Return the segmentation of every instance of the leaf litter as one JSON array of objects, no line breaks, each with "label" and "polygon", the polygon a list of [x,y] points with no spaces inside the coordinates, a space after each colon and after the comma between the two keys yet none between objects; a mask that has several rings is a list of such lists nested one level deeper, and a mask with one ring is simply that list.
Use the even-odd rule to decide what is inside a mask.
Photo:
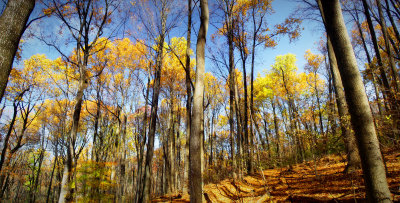
[{"label": "leaf litter", "polygon": [[[204,201],[213,203],[242,202],[332,202],[365,202],[365,187],[361,169],[347,173],[343,173],[346,163],[343,157],[338,155],[330,155],[314,161],[314,160],[282,168],[264,170],[262,175],[261,172],[246,176],[241,180],[226,179],[218,183],[212,183],[204,186]],[[387,169],[387,178],[392,197],[395,202],[400,202],[400,150],[391,150],[384,153]],[[190,197],[189,194],[178,193],[173,195],[167,195],[153,199],[152,202],[189,202]]]}]

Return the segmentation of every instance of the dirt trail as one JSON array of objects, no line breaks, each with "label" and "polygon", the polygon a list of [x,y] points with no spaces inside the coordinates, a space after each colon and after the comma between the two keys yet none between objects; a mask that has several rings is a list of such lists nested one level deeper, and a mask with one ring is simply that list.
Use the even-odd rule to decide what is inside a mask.
[{"label": "dirt trail", "polygon": [[[363,184],[361,169],[348,174],[341,173],[345,167],[342,156],[329,156],[315,161],[311,161],[300,164],[294,165],[290,168],[271,169],[263,171],[264,177],[259,173],[244,177],[242,181],[229,179],[220,182],[216,184],[208,184],[204,187],[204,191],[206,202],[226,203],[227,202],[356,202],[365,202],[365,188]],[[395,201],[400,201],[400,151],[390,153],[385,157],[388,170],[388,182]],[[153,202],[189,202],[189,194],[174,196],[164,196],[153,200]]]}]

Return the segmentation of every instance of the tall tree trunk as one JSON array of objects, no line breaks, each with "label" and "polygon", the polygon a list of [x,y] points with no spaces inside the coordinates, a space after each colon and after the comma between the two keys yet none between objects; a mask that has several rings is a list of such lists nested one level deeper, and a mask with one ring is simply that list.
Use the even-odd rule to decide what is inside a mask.
[{"label": "tall tree trunk", "polygon": [[[139,143],[138,164],[136,184],[136,191],[135,202],[139,202],[139,197],[141,196],[143,188],[142,186],[144,175],[143,177],[143,173],[144,145],[146,144]],[[148,107],[148,101],[150,86],[150,77],[149,75],[147,82],[147,86],[145,98],[145,103],[144,108],[145,106],[143,117],[142,127],[140,133],[142,136],[142,140],[138,141],[141,142],[145,143],[147,139],[147,133]],[[151,66],[150,64],[149,68],[150,70]]]},{"label": "tall tree trunk", "polygon": [[[1,152],[0,161],[0,173],[1,173],[4,162],[5,162],[7,150],[8,148],[8,143],[12,133],[17,116],[18,112],[19,100],[18,98],[21,98],[25,91],[24,91],[18,95],[14,100],[13,105],[13,113],[11,121],[9,125],[7,133],[5,136],[3,143],[3,148]],[[2,185],[2,181],[0,181],[0,186]],[[1,174],[2,176],[5,174]]]},{"label": "tall tree trunk", "polygon": [[146,155],[144,175],[142,186],[143,188],[142,193],[139,198],[139,202],[149,202],[150,200],[151,184],[152,162],[154,150],[154,146],[155,136],[157,121],[157,112],[159,99],[160,87],[161,72],[163,56],[163,47],[165,39],[166,21],[166,11],[162,9],[161,18],[161,25],[162,25],[160,38],[159,38],[157,55],[155,71],[155,76],[154,80],[152,101],[151,110],[150,124],[148,136],[147,150]]},{"label": "tall tree trunk", "polygon": [[[367,45],[364,37],[362,28],[360,23],[359,20],[358,10],[356,9],[354,9],[355,13],[354,19],[357,26],[357,28],[360,34],[360,36],[365,54],[366,55],[368,64],[371,64],[372,62],[372,61]],[[375,73],[371,69],[371,76],[372,74],[374,88],[376,99],[377,104],[380,116],[382,116],[383,110],[383,108],[380,100],[379,93],[377,85]]]},{"label": "tall tree trunk", "polygon": [[380,21],[381,28],[383,35],[384,40],[387,54],[388,54],[389,64],[392,74],[392,81],[393,85],[395,88],[397,93],[400,92],[400,82],[398,78],[398,72],[392,54],[393,54],[391,50],[392,50],[390,43],[388,30],[386,25],[385,18],[383,14],[382,7],[380,1],[381,0],[376,0],[376,4],[377,4]]},{"label": "tall tree trunk", "polygon": [[330,71],[330,66],[329,66],[327,61],[328,59],[327,55],[325,53],[325,62],[326,70],[328,74],[328,104],[329,102],[328,108],[329,106],[328,113],[328,124],[326,130],[328,133],[330,130],[331,135],[335,136],[336,134],[336,123],[334,117],[335,119],[334,113],[335,115],[335,103],[333,97],[333,92],[332,75]]},{"label": "tall tree trunk", "polygon": [[101,77],[97,77],[98,81],[96,93],[96,114],[94,120],[94,133],[93,137],[92,156],[92,160],[94,160],[98,163],[99,159],[97,151],[98,148],[100,148],[102,147],[97,145],[97,140],[99,136],[99,129],[101,110],[101,102],[100,89]]},{"label": "tall tree trunk", "polygon": [[189,180],[190,190],[190,201],[194,203],[199,203],[203,202],[203,175],[202,177],[203,170],[202,155],[203,157],[202,141],[203,143],[204,132],[202,127],[203,119],[203,105],[204,85],[205,63],[205,49],[209,18],[208,0],[200,0],[200,7],[201,11],[200,18],[201,22],[200,27],[198,34],[196,49],[196,61],[197,65],[196,72],[196,80],[193,98],[193,116],[191,130],[189,154],[190,152],[190,175],[191,179]]},{"label": "tall tree trunk", "polygon": [[388,0],[385,0],[386,7],[386,11],[387,15],[388,16],[392,26],[394,33],[396,37],[397,41],[400,41],[400,34],[398,30],[394,19],[393,18],[390,8],[390,6]]},{"label": "tall tree trunk", "polygon": [[52,171],[50,177],[50,181],[47,192],[46,199],[46,203],[48,203],[50,199],[49,200],[52,188],[52,184],[54,175],[55,167],[56,169],[57,160],[58,156],[56,154],[54,161],[53,168],[52,166]]},{"label": "tall tree trunk", "polygon": [[38,159],[38,164],[37,171],[35,175],[33,188],[32,192],[31,199],[33,203],[36,201],[37,191],[38,193],[38,188],[39,186],[39,191],[40,193],[40,188],[39,179],[41,171],[42,164],[44,159],[45,150],[42,142],[41,150]]},{"label": "tall tree trunk", "polygon": [[[234,111],[236,115],[236,126],[237,130],[236,131],[236,141],[238,153],[238,155],[234,160],[237,165],[237,169],[239,177],[240,180],[243,176],[244,165],[246,164],[245,159],[244,161],[244,156],[248,157],[248,142],[247,138],[243,136],[243,126],[242,128],[243,118],[240,109],[241,104],[240,103],[240,96],[238,90],[238,86],[236,83],[232,83],[234,84],[234,106],[235,110]],[[243,148],[245,149],[246,155],[243,155]],[[236,79],[233,80],[236,81]],[[233,121],[233,116],[232,119]]]},{"label": "tall tree trunk", "polygon": [[[214,142],[213,138],[215,137],[214,128],[214,122],[215,114],[216,113],[212,112],[211,124],[211,128],[209,138],[210,147],[209,164],[209,168],[213,169],[213,142]],[[211,173],[211,170],[210,171]]]},{"label": "tall tree trunk", "polygon": [[323,136],[323,153],[327,153],[328,149],[328,145],[327,147],[328,141],[328,137],[327,133],[324,133],[324,129],[323,122],[321,106],[320,97],[317,85],[317,77],[316,79],[317,74],[314,74],[314,83],[316,95],[316,98],[318,110],[319,121],[320,127],[320,132]]},{"label": "tall tree trunk", "polygon": [[84,91],[88,85],[88,81],[85,74],[85,65],[80,66],[81,77],[77,93],[75,99],[75,105],[74,107],[73,118],[70,136],[68,137],[67,162],[64,167],[64,172],[63,176],[68,176],[65,178],[63,177],[63,180],[60,193],[59,203],[69,202],[74,200],[74,190],[70,181],[74,180],[73,179],[73,170],[75,166],[75,144],[78,132],[79,125],[80,115],[82,108]]},{"label": "tall tree trunk", "polygon": [[381,78],[383,87],[383,91],[386,96],[389,100],[389,102],[391,109],[396,109],[397,107],[393,93],[391,90],[384,68],[381,55],[379,49],[377,38],[372,20],[369,12],[369,8],[368,4],[366,0],[362,0],[364,12],[368,25],[370,36],[371,34],[371,41],[372,39],[374,49],[378,64],[378,68],[380,73]]},{"label": "tall tree trunk", "polygon": [[268,153],[268,157],[271,158],[270,142],[269,139],[270,132],[267,119],[266,120],[266,116],[265,115],[263,120],[264,122],[264,129],[266,140],[266,146],[265,143],[260,133],[259,134],[259,138],[262,145],[264,152],[266,149]]},{"label": "tall tree trunk", "polygon": [[279,127],[278,118],[277,118],[275,102],[273,101],[274,99],[273,97],[271,100],[271,103],[273,111],[274,126],[276,139],[277,140],[276,144],[276,148],[277,154],[278,164],[280,164],[281,158],[280,141]]},{"label": "tall tree trunk", "polygon": [[372,202],[391,202],[391,196],[386,178],[385,170],[373,121],[372,115],[367,98],[360,73],[357,66],[357,62],[351,44],[343,18],[339,0],[321,0],[321,15],[325,17],[325,26],[329,37],[332,44],[337,61],[339,70],[346,94],[346,99],[349,106],[349,110],[351,117],[351,121],[355,132],[360,154],[368,200]]},{"label": "tall tree trunk", "polygon": [[[163,52],[163,47],[165,35],[161,35],[159,44],[158,45],[159,50],[157,54],[157,63],[156,67],[155,80],[153,88],[153,96],[152,100],[150,120],[149,135],[148,134],[149,139],[147,143],[146,161],[145,163],[143,183],[142,182],[143,187],[142,194],[138,202],[150,202],[150,190],[151,182],[150,184],[151,170],[151,166],[153,158],[154,148],[154,140],[156,132],[157,120],[158,99],[160,92],[160,83]],[[163,29],[162,33],[164,33],[165,27],[165,17],[164,15],[162,26],[163,24]]]},{"label": "tall tree trunk", "polygon": [[191,92],[190,59],[191,37],[192,10],[192,0],[188,0],[188,15],[187,36],[186,61],[185,67],[186,69],[186,75],[185,79],[186,85],[187,100],[186,105],[186,142],[184,152],[184,164],[183,185],[183,192],[188,192],[189,164],[189,142],[191,127],[191,99],[192,94]]},{"label": "tall tree trunk", "polygon": [[[252,162],[253,152],[252,146],[253,144],[253,140],[251,137],[252,133],[251,132],[249,136],[248,123],[249,119],[248,118],[248,98],[247,83],[246,62],[248,54],[246,52],[246,48],[245,50],[246,45],[245,42],[241,41],[243,42],[238,42],[242,45],[239,45],[239,49],[242,62],[243,78],[243,85],[244,95],[243,102],[244,106],[243,111],[244,116],[243,114],[242,130],[245,142],[244,143],[245,153],[247,165],[247,169],[248,173],[253,173],[253,166]],[[245,34],[244,29],[244,25],[242,21],[241,23],[240,30],[240,35],[244,37]]]},{"label": "tall tree trunk", "polygon": [[[253,6],[252,11],[253,33],[252,41],[251,56],[251,64],[250,83],[250,113],[252,117],[253,122],[255,122],[255,117],[254,102],[254,76],[255,58],[255,51],[257,38],[257,34],[261,28],[262,20],[260,21],[258,25],[257,25],[255,17],[255,11]],[[250,126],[250,131],[252,139],[254,137],[253,126],[251,123]],[[254,125],[258,125],[255,123],[254,123]]]},{"label": "tall tree trunk", "polygon": [[20,40],[26,28],[27,23],[30,15],[35,5],[35,0],[8,0],[5,9],[0,17],[0,103],[3,97],[7,84],[9,75],[11,71],[13,62],[19,45]]},{"label": "tall tree trunk", "polygon": [[169,119],[170,125],[169,123],[170,126],[167,140],[168,154],[168,159],[169,175],[168,173],[169,179],[169,193],[171,193],[175,192],[175,184],[174,180],[175,172],[175,152],[174,154],[175,146],[175,138],[174,127],[175,129],[174,122],[174,109],[173,111],[174,101],[173,103],[174,97],[172,92],[171,94],[171,104],[170,121]]},{"label": "tall tree trunk", "polygon": [[355,137],[351,132],[351,128],[349,120],[349,110],[348,110],[345,96],[345,92],[343,90],[343,86],[339,71],[337,64],[335,54],[330,40],[328,36],[328,51],[331,70],[336,96],[338,111],[340,119],[339,118],[342,132],[342,135],[345,140],[347,153],[347,164],[345,172],[351,171],[360,167],[361,162],[357,145]]},{"label": "tall tree trunk", "polygon": [[118,151],[119,171],[119,176],[118,178],[119,180],[117,192],[117,196],[118,202],[124,202],[125,188],[125,181],[126,165],[125,160],[126,162],[126,136],[127,120],[127,116],[124,114],[122,114],[119,136],[121,140],[121,147],[120,145]]},{"label": "tall tree trunk", "polygon": [[[232,28],[230,29],[228,28],[227,39],[228,37],[229,61],[229,82],[228,80],[229,86],[229,125],[230,129],[229,132],[231,152],[232,172],[233,177],[235,180],[237,176],[236,171],[236,162],[234,148],[234,111],[235,105],[234,107],[235,100],[234,102],[235,90],[235,82],[234,61],[234,46]],[[232,27],[231,22],[228,22],[228,26]]]},{"label": "tall tree trunk", "polygon": [[390,0],[391,4],[392,4],[392,8],[394,9],[393,13],[397,16],[398,20],[400,20],[400,3],[396,0]]}]

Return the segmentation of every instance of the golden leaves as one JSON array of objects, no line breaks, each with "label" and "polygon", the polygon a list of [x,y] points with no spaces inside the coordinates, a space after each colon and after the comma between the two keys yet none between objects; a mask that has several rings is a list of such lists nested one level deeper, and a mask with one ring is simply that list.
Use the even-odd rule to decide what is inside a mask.
[{"label": "golden leaves", "polygon": [[308,70],[312,72],[316,72],[320,66],[324,59],[325,58],[321,55],[313,54],[310,49],[308,49],[305,54],[304,57],[307,61],[306,68],[306,70]]}]

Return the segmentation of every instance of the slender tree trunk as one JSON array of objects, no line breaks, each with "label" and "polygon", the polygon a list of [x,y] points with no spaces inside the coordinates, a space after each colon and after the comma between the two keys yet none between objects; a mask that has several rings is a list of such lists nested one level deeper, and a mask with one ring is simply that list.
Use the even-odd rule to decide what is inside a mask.
[{"label": "slender tree trunk", "polygon": [[274,123],[275,135],[277,140],[276,145],[277,156],[278,160],[278,164],[280,163],[281,159],[280,141],[279,126],[278,120],[276,112],[275,102],[273,101],[274,99],[274,98],[271,99],[271,103],[273,111]]},{"label": "slender tree trunk", "polygon": [[393,14],[394,13],[397,17],[399,21],[400,19],[400,3],[398,1],[394,0],[390,0],[391,4],[392,4],[392,8],[394,8]]},{"label": "slender tree trunk", "polygon": [[171,103],[170,122],[170,127],[168,137],[168,147],[168,159],[169,175],[168,173],[169,179],[169,193],[174,193],[175,191],[175,184],[174,180],[175,172],[175,162],[174,164],[175,156],[175,152],[174,154],[175,146],[175,139],[174,127],[175,129],[174,122],[174,114],[173,107],[174,109],[173,97],[174,97],[172,93],[171,95]]},{"label": "slender tree trunk", "polygon": [[349,110],[359,149],[367,193],[367,199],[372,202],[391,202],[391,196],[386,178],[385,170],[374,125],[372,116],[360,73],[358,69],[356,60],[343,18],[339,0],[321,0],[321,15],[325,17],[324,21],[326,29],[334,50],[338,65],[339,70],[346,93],[346,99],[349,106]]},{"label": "slender tree trunk", "polygon": [[189,164],[189,142],[191,127],[191,99],[192,94],[191,92],[190,59],[191,37],[192,12],[192,0],[188,0],[188,15],[187,36],[186,61],[185,67],[186,69],[186,75],[185,79],[186,85],[187,100],[186,105],[186,142],[184,152],[184,163],[183,184],[183,192],[188,192]]},{"label": "slender tree trunk", "polygon": [[40,193],[40,188],[39,179],[41,171],[42,164],[44,159],[44,154],[45,152],[43,147],[42,145],[41,151],[38,158],[38,168],[36,174],[36,176],[34,180],[33,193],[31,197],[33,203],[35,202],[37,193],[38,192],[38,188],[39,186],[39,191]]},{"label": "slender tree trunk", "polygon": [[376,58],[377,58],[378,66],[382,82],[383,87],[383,91],[386,96],[389,100],[389,102],[391,109],[396,109],[397,107],[393,93],[391,90],[384,68],[381,55],[380,53],[376,35],[373,23],[369,12],[369,8],[368,4],[366,0],[362,0],[364,12],[368,25],[369,31],[375,52]]},{"label": "slender tree trunk", "polygon": [[394,19],[393,18],[392,14],[390,10],[390,6],[388,0],[385,0],[386,7],[386,11],[387,15],[388,16],[392,26],[395,36],[398,42],[399,40],[400,42],[400,34],[398,30]]},{"label": "slender tree trunk", "polygon": [[98,131],[99,131],[100,118],[101,112],[101,102],[100,91],[100,87],[101,77],[98,77],[98,85],[96,95],[97,99],[96,104],[96,114],[94,120],[94,133],[93,137],[92,156],[92,160],[94,160],[98,163],[99,159],[97,151],[98,148],[101,148],[101,146],[97,146],[97,140],[99,135]]},{"label": "slender tree trunk", "polygon": [[73,170],[75,163],[75,145],[76,139],[78,132],[79,123],[81,110],[82,110],[83,98],[84,90],[88,87],[88,82],[86,77],[84,73],[85,71],[85,65],[80,66],[81,77],[77,93],[75,99],[75,103],[73,115],[73,121],[71,129],[71,133],[68,139],[67,160],[67,164],[65,164],[63,176],[68,175],[65,179],[63,178],[60,195],[59,203],[69,202],[74,200],[74,188],[70,187],[73,185],[69,182],[73,180],[73,175],[74,171]]},{"label": "slender tree trunk", "polygon": [[[251,138],[252,132],[249,136],[248,123],[249,119],[248,118],[248,100],[247,83],[246,62],[247,58],[247,54],[245,49],[244,48],[245,45],[241,45],[243,46],[239,46],[242,63],[243,75],[243,84],[244,94],[243,103],[244,103],[242,129],[243,135],[245,139],[245,143],[244,144],[247,167],[248,173],[253,173],[253,163],[252,165],[253,160],[252,159],[253,155],[252,146],[253,143]],[[244,30],[242,30],[240,35],[244,36]],[[244,25],[242,25],[243,29]]]},{"label": "slender tree trunk", "polygon": [[[320,132],[322,136],[323,134],[323,153],[327,153],[328,149],[328,145],[327,147],[328,142],[328,138],[327,133],[324,133],[324,129],[323,122],[321,106],[320,97],[317,85],[317,79],[318,78],[314,78],[314,82],[316,95],[316,98],[318,110],[319,121],[320,127]],[[318,74],[314,74],[315,76],[316,77],[317,75]]]},{"label": "slender tree trunk", "polygon": [[232,171],[233,178],[236,179],[237,176],[236,171],[236,162],[234,148],[234,111],[235,105],[234,107],[235,100],[234,102],[235,90],[235,85],[234,87],[235,82],[234,61],[234,54],[233,35],[232,30],[228,30],[228,34],[227,39],[228,37],[229,57],[229,82],[228,80],[229,86],[229,126],[230,128],[229,133],[231,149],[231,153]]},{"label": "slender tree trunk", "polygon": [[380,21],[381,28],[383,35],[384,40],[387,54],[388,54],[389,64],[392,74],[392,81],[393,85],[396,89],[396,92],[400,92],[400,82],[398,78],[398,72],[392,54],[393,54],[391,50],[392,50],[390,43],[388,30],[386,25],[385,18],[383,14],[382,7],[380,1],[382,0],[376,0],[376,2],[378,9]]},{"label": "slender tree trunk", "polygon": [[330,67],[327,62],[328,57],[325,57],[325,63],[328,75],[328,99],[329,105],[328,116],[328,120],[327,131],[331,131],[331,135],[335,136],[336,134],[336,128],[337,128],[335,120],[335,103],[333,99],[333,90],[332,79],[332,75],[330,71]]},{"label": "slender tree trunk", "polygon": [[[213,142],[214,142],[213,137],[215,137],[214,128],[214,122],[215,114],[213,111],[211,121],[211,129],[209,138],[210,148],[209,164],[209,168],[213,169]],[[210,171],[211,173],[211,170]]]},{"label": "slender tree trunk", "polygon": [[196,80],[193,98],[193,116],[191,130],[190,143],[190,147],[189,151],[190,155],[190,175],[191,179],[189,180],[190,190],[190,201],[193,203],[199,203],[203,202],[203,175],[202,177],[203,170],[202,155],[203,157],[202,141],[203,143],[204,132],[202,127],[203,119],[203,105],[204,85],[205,63],[205,51],[206,39],[208,27],[209,15],[208,4],[208,0],[200,0],[200,10],[201,8],[200,18],[201,22],[200,27],[198,34],[196,50],[196,61],[197,65],[196,72]]},{"label": "slender tree trunk", "polygon": [[269,133],[270,135],[268,123],[266,118],[265,116],[263,120],[264,122],[264,129],[266,140],[266,146],[264,140],[262,138],[261,134],[259,134],[259,138],[262,145],[264,152],[266,149],[268,153],[268,157],[271,158],[271,152],[270,148]]},{"label": "slender tree trunk", "polygon": [[[235,108],[234,112],[236,115],[236,129],[237,127],[236,134],[236,141],[238,153],[238,155],[235,159],[236,168],[238,172],[239,178],[240,180],[243,176],[244,165],[246,164],[246,163],[244,159],[248,157],[248,151],[249,147],[248,146],[248,142],[247,138],[243,136],[243,129],[242,125],[243,121],[241,114],[240,107],[241,106],[240,101],[240,96],[238,90],[238,86],[235,82],[234,85],[234,108]],[[244,156],[243,150],[244,148],[245,154]],[[236,81],[236,79],[233,80]]]},{"label": "slender tree trunk", "polygon": [[[137,176],[136,185],[136,191],[135,202],[139,202],[139,198],[143,191],[143,189],[142,185],[144,176],[143,177],[143,172],[144,144],[140,143],[139,143],[138,164]],[[145,98],[145,108],[143,118],[142,126],[140,134],[142,135],[142,140],[138,141],[145,143],[147,139],[147,133],[148,107],[148,101],[150,86],[150,77],[148,77],[147,84],[147,86]],[[152,68],[150,64],[149,69]]]},{"label": "slender tree trunk", "polygon": [[[359,21],[359,17],[357,9],[353,9],[355,10],[355,17],[354,19],[356,23],[358,31],[359,31],[364,51],[366,55],[368,64],[372,64],[372,60],[364,37],[361,25]],[[377,104],[379,112],[379,115],[382,116],[383,110],[379,95],[379,91],[377,85],[375,73],[374,74],[373,70],[370,70],[372,76],[374,88],[376,99]]]},{"label": "slender tree trunk", "polygon": [[[254,8],[253,6],[252,12],[253,32],[252,42],[251,55],[251,64],[250,83],[250,112],[253,119],[253,121],[255,121],[254,98],[254,77],[255,57],[255,52],[257,37],[257,33],[259,32],[261,25],[262,21],[261,20],[257,27]],[[250,124],[250,131],[252,139],[254,136],[253,127],[254,126]],[[254,125],[257,125],[255,122]]]},{"label": "slender tree trunk", "polygon": [[56,167],[57,159],[59,157],[55,156],[54,163],[52,169],[51,175],[50,177],[50,181],[47,192],[46,199],[46,203],[50,202],[49,201],[50,196],[52,188],[52,184],[54,175],[54,172]]},{"label": "slender tree trunk", "polygon": [[0,17],[0,103],[3,97],[7,84],[9,75],[11,71],[13,62],[19,45],[20,40],[26,28],[27,23],[30,15],[33,9],[35,4],[35,0],[9,0],[3,12]]},{"label": "slender tree trunk", "polygon": [[152,99],[150,124],[148,136],[147,150],[146,155],[144,175],[142,186],[143,188],[142,193],[139,198],[139,202],[144,202],[146,203],[150,201],[151,183],[151,174],[152,162],[154,150],[154,146],[155,136],[157,122],[157,112],[159,99],[160,87],[161,72],[163,56],[163,48],[165,37],[166,15],[166,11],[162,9],[161,18],[162,24],[160,39],[159,37],[158,47],[157,60],[156,58],[155,76],[153,88],[153,94]]},{"label": "slender tree trunk", "polygon": [[[3,142],[3,148],[1,153],[0,164],[0,172],[2,172],[2,168],[6,158],[6,155],[8,147],[8,143],[12,133],[17,116],[18,111],[18,107],[19,103],[17,98],[16,97],[13,103],[13,112],[12,119],[9,125],[8,130]],[[0,181],[0,183],[2,183],[2,181]],[[3,173],[2,175],[4,175]],[[0,185],[1,187],[1,184]]]},{"label": "slender tree trunk", "polygon": [[125,188],[125,181],[126,165],[125,160],[126,162],[126,140],[127,116],[123,113],[121,120],[121,122],[119,136],[121,140],[121,146],[119,146],[119,150],[118,156],[119,156],[118,160],[119,164],[119,169],[118,174],[119,172],[118,180],[119,178],[117,193],[117,198],[119,202],[124,202]]}]

